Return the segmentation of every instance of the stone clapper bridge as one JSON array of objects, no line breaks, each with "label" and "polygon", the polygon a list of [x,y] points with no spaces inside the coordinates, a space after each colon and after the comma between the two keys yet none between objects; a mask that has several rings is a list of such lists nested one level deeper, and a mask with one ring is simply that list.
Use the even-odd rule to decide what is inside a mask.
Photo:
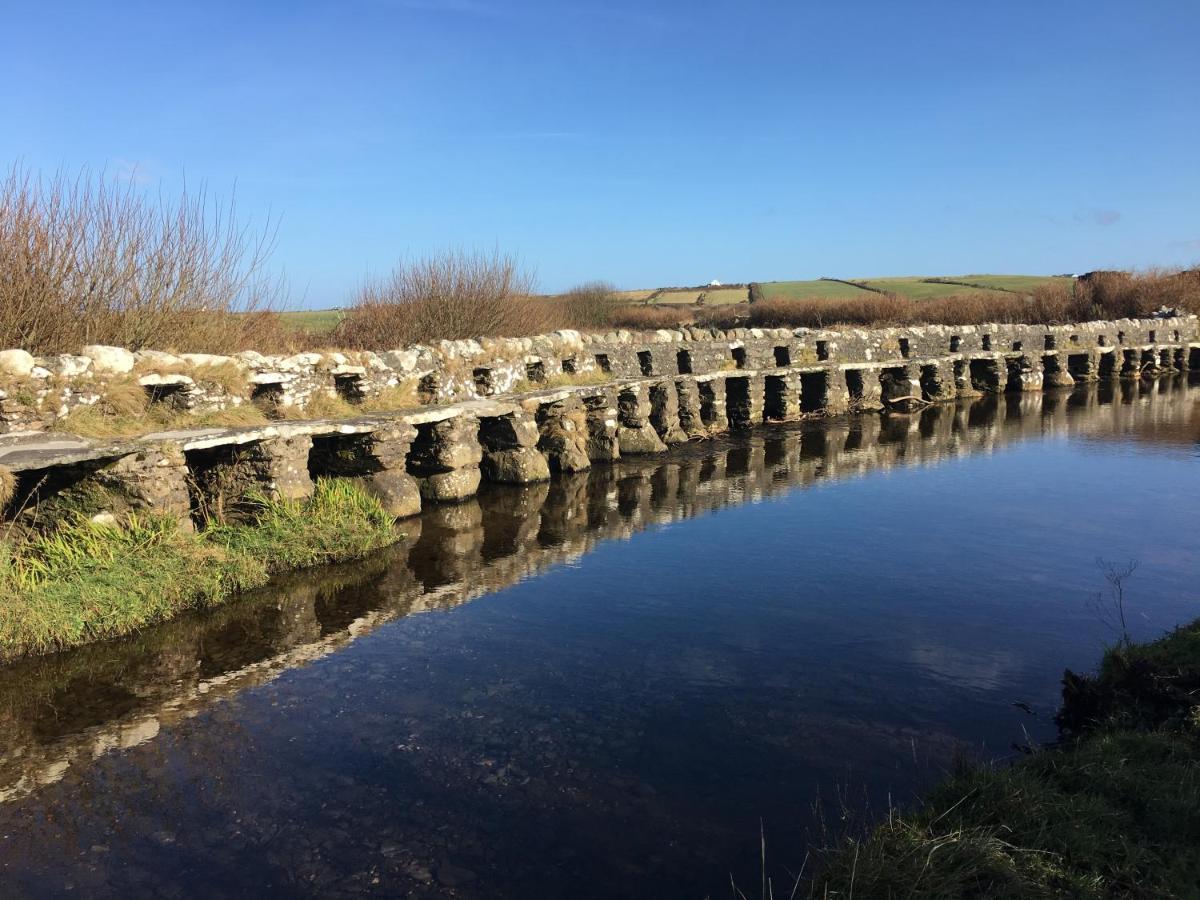
[{"label": "stone clapper bridge", "polygon": [[[999,325],[827,330],[796,329],[674,330],[588,334],[566,331],[531,338],[452,341],[377,353],[304,353],[282,359],[249,352],[223,357],[90,347],[80,355],[37,358],[21,350],[0,351],[0,373],[23,384],[20,394],[0,392],[0,464],[18,476],[9,516],[76,488],[99,488],[112,514],[141,509],[170,515],[190,529],[219,498],[306,497],[319,477],[355,478],[397,518],[413,517],[425,503],[453,503],[474,496],[483,478],[502,483],[533,483],[629,455],[665,452],[671,445],[763,424],[855,411],[902,410],[968,397],[1118,378],[1142,379],[1200,369],[1200,322],[1195,315],[1057,326]],[[257,427],[172,430],[117,440],[93,440],[43,429],[75,408],[102,400],[107,385],[135,376],[151,401],[199,414],[252,402],[271,415],[291,407],[288,419]],[[322,393],[360,404],[391,389],[419,397],[421,405],[340,420],[291,418]],[[203,378],[210,366],[234,366],[244,374],[244,392]]]}]

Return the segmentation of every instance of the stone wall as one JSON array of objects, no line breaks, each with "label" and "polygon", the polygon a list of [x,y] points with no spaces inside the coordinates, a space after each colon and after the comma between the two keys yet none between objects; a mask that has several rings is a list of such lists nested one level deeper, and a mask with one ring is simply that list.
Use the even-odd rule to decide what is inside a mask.
[{"label": "stone wall", "polygon": [[[36,357],[20,349],[0,351],[0,434],[49,429],[73,410],[134,389],[175,412],[205,414],[253,403],[269,417],[301,418],[317,398],[336,398],[372,411],[504,396],[554,385],[596,383],[663,376],[812,369],[830,371],[824,407],[919,395],[922,384],[934,395],[953,382],[958,391],[1007,387],[1014,378],[1030,389],[1086,378],[1137,374],[1149,369],[1199,367],[1200,329],[1194,316],[1085,323],[1067,326],[992,325],[823,330],[807,329],[680,329],[645,332],[617,331],[593,334],[564,331],[528,338],[463,340],[374,352],[308,352],[280,358],[247,351],[229,357],[92,346],[77,354]],[[778,397],[779,385],[766,386]]]},{"label": "stone wall", "polygon": [[[520,340],[464,341],[374,354],[306,354],[280,359],[245,353],[235,358],[184,356],[94,348],[77,357],[35,360],[19,351],[0,352],[0,367],[26,391],[42,382],[43,404],[8,393],[0,403],[4,416],[19,413],[0,437],[0,465],[15,474],[16,490],[3,514],[12,519],[34,510],[39,523],[53,522],[52,509],[103,517],[144,509],[176,517],[183,525],[256,514],[253,497],[304,498],[319,477],[354,478],[398,518],[415,515],[426,504],[458,503],[474,495],[482,482],[535,483],[627,457],[665,452],[672,445],[753,426],[856,411],[913,411],[945,402],[1101,381],[1153,384],[1158,377],[1200,368],[1200,335],[1196,316],[1059,326],[931,326],[903,329],[682,331],[585,335],[569,332]],[[170,430],[111,440],[80,438],[62,430],[44,431],[57,413],[43,402],[89,401],[132,388],[183,411]],[[252,403],[275,415],[291,409],[287,420],[241,427],[189,427],[187,411]],[[303,409],[320,391],[342,397],[345,415],[332,419],[304,418]],[[371,397],[395,400],[372,408]]]}]

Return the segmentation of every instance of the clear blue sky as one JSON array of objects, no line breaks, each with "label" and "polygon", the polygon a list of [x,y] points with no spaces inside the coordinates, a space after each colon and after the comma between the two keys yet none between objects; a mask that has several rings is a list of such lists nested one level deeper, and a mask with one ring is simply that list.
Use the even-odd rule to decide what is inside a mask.
[{"label": "clear blue sky", "polygon": [[383,271],[399,258],[450,246],[509,249],[534,267],[547,291],[599,276],[626,287],[741,280],[991,271],[1045,273],[1113,266],[1190,263],[1200,260],[1200,10],[1198,2],[770,2],[503,0],[391,0],[71,3],[6,3],[0,33],[0,159],[42,169],[92,165],[173,190],[184,176],[226,195],[235,184],[243,215],[280,217],[278,255],[300,304],[319,307],[343,302],[365,273]]}]

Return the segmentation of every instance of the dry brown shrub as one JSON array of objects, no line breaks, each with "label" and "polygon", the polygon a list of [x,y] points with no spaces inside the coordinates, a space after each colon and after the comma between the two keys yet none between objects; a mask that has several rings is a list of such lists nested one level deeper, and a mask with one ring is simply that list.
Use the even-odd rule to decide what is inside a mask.
[{"label": "dry brown shrub", "polygon": [[556,299],[566,327],[583,330],[600,330],[610,327],[613,323],[613,318],[622,303],[615,287],[609,283],[601,281],[593,281],[576,286]]},{"label": "dry brown shrub", "polygon": [[738,305],[730,304],[703,309],[696,313],[695,321],[698,326],[726,330],[745,325],[747,321],[748,308]]},{"label": "dry brown shrub", "polygon": [[251,346],[275,346],[279,324],[267,311],[280,294],[280,284],[267,276],[266,266],[274,245],[272,225],[257,233],[238,223],[233,204],[213,203],[204,190],[182,193],[176,201],[152,200],[133,186],[86,170],[73,177],[60,173],[46,179],[14,166],[0,184],[0,346],[17,346],[40,353],[71,351],[91,342],[135,348],[151,347],[226,353]]},{"label": "dry brown shrub", "polygon": [[651,330],[676,328],[682,324],[693,320],[696,316],[696,311],[688,307],[668,306],[628,306],[618,308],[611,314],[610,321],[613,327],[626,328],[636,330]]},{"label": "dry brown shrub", "polygon": [[1185,312],[1200,313],[1200,269],[1182,270],[1152,269],[1137,273],[1114,271],[1094,272],[1080,279],[1077,284],[1080,293],[1100,316],[1106,318],[1134,318],[1146,316],[1163,307],[1177,309]]},{"label": "dry brown shrub", "polygon": [[546,302],[532,298],[534,281],[514,257],[498,253],[452,251],[396,266],[388,276],[367,282],[331,336],[333,343],[365,349],[403,346],[407,344],[485,336],[533,334],[543,330],[550,312]]},{"label": "dry brown shrub", "polygon": [[971,325],[993,322],[1016,322],[1026,320],[1028,303],[1021,295],[999,291],[991,292],[968,291],[935,298],[911,302],[906,318],[907,322],[915,324]]},{"label": "dry brown shrub", "polygon": [[802,327],[819,328],[834,325],[860,325],[902,322],[912,304],[891,294],[863,292],[862,298],[784,298],[761,300],[748,307],[748,323],[753,327]]}]

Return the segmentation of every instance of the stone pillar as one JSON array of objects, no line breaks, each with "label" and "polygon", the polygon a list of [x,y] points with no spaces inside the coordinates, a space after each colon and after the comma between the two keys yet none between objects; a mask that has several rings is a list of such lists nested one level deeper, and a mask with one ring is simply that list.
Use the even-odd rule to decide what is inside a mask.
[{"label": "stone pillar", "polygon": [[974,384],[971,377],[969,360],[964,358],[953,361],[953,374],[957,396],[961,398],[981,397],[982,393]]},{"label": "stone pillar", "polygon": [[396,518],[412,517],[421,511],[421,498],[418,483],[406,470],[406,459],[417,430],[403,421],[392,420],[368,433],[313,435],[308,470],[314,477],[351,478],[380,501],[386,512]]},{"label": "stone pillar", "polygon": [[95,480],[106,490],[120,497],[132,510],[149,512],[175,518],[182,530],[189,531],[193,529],[191,514],[191,500],[188,489],[188,471],[184,454],[181,447],[175,444],[160,444],[123,457],[96,473]]},{"label": "stone pillar", "polygon": [[366,436],[365,447],[369,457],[374,463],[372,470],[361,476],[359,480],[363,487],[380,501],[386,512],[396,518],[413,517],[421,512],[421,492],[418,482],[407,470],[407,458],[417,433],[417,429],[406,423],[394,421]]},{"label": "stone pillar", "polygon": [[1000,356],[981,359],[975,359],[968,362],[971,372],[970,377],[976,389],[983,394],[1003,393],[1007,379],[1007,372],[1004,359]]},{"label": "stone pillar", "polygon": [[547,459],[537,448],[540,438],[538,425],[532,416],[522,410],[505,416],[480,418],[479,438],[483,451],[482,472],[489,480],[500,483],[515,484],[533,483],[548,480],[551,474]]},{"label": "stone pillar", "polygon": [[646,385],[638,384],[624,387],[620,390],[617,409],[618,419],[618,441],[621,455],[627,455],[664,452],[667,448],[656,432],[650,421],[652,410]]},{"label": "stone pillar", "polygon": [[673,382],[666,381],[651,385],[649,389],[651,408],[650,420],[656,432],[666,445],[680,444],[688,441],[688,436],[681,426],[679,401],[676,388]]},{"label": "stone pillar", "polygon": [[[1069,387],[1074,385],[1075,380],[1063,364],[1063,358],[1055,354],[1047,354],[1042,357],[1043,369],[1043,377],[1042,382],[1045,387]],[[1023,387],[1022,390],[1037,390],[1037,387]]]},{"label": "stone pillar", "polygon": [[826,398],[825,409],[831,413],[845,413],[850,407],[851,400],[849,390],[842,370],[835,368],[827,368],[826,373]]},{"label": "stone pillar", "polygon": [[952,400],[957,396],[956,382],[952,362],[937,362],[921,366],[920,386],[924,399],[935,402],[942,402]]},{"label": "stone pillar", "polygon": [[891,409],[910,410],[918,406],[923,394],[921,379],[915,366],[893,366],[881,372],[879,378],[882,400],[885,406]]},{"label": "stone pillar", "polygon": [[1131,349],[1121,350],[1120,377],[1136,379],[1141,377],[1141,355],[1139,351]]},{"label": "stone pillar", "polygon": [[856,368],[850,367],[832,371],[832,376],[836,385],[845,390],[850,405],[862,411],[882,409],[881,387],[877,370],[873,368]]},{"label": "stone pillar", "polygon": [[726,411],[730,428],[746,429],[763,422],[765,384],[763,376],[752,376],[748,375],[736,376],[731,375],[725,380],[726,400]]},{"label": "stone pillar", "polygon": [[799,374],[789,372],[778,375],[765,375],[764,380],[764,418],[769,421],[779,422],[799,420],[801,413],[801,384]]},{"label": "stone pillar", "polygon": [[483,454],[478,439],[478,420],[472,415],[461,414],[436,422],[418,424],[416,437],[408,454],[407,471],[416,478],[423,498],[440,502],[457,502],[473,496],[477,492],[481,477],[479,467]]},{"label": "stone pillar", "polygon": [[618,435],[619,427],[615,389],[606,389],[602,392],[585,396],[583,402],[586,409],[586,425],[587,431],[586,454],[592,462],[613,461],[620,458]]},{"label": "stone pillar", "polygon": [[570,396],[564,399],[538,405],[536,414],[539,433],[538,448],[546,457],[551,471],[560,472],[577,472],[590,468],[591,462],[588,445],[589,429],[589,415],[578,397]]},{"label": "stone pillar", "polygon": [[698,388],[701,406],[701,420],[710,436],[726,432],[729,428],[729,423],[726,407],[726,385],[723,377],[717,376],[698,380]]},{"label": "stone pillar", "polygon": [[265,476],[265,486],[269,495],[285,499],[303,499],[312,496],[313,486],[308,469],[309,454],[312,448],[312,437],[304,434],[263,440],[251,448],[251,453],[259,455],[261,460],[261,470]]},{"label": "stone pillar", "polygon": [[708,436],[708,430],[703,423],[701,413],[701,402],[699,388],[694,378],[688,377],[682,377],[677,380],[675,384],[678,400],[680,425],[688,438],[703,438]]},{"label": "stone pillar", "polygon": [[258,507],[251,500],[251,496],[296,500],[311,496],[313,487],[308,468],[313,439],[307,433],[285,437],[265,438],[240,444],[220,444],[186,451],[186,458],[195,492],[195,508],[202,519],[224,522],[252,520]]},{"label": "stone pillar", "polygon": [[1120,351],[1116,348],[1108,347],[1097,351],[1097,375],[1100,380],[1114,380],[1120,377],[1122,358]]}]

